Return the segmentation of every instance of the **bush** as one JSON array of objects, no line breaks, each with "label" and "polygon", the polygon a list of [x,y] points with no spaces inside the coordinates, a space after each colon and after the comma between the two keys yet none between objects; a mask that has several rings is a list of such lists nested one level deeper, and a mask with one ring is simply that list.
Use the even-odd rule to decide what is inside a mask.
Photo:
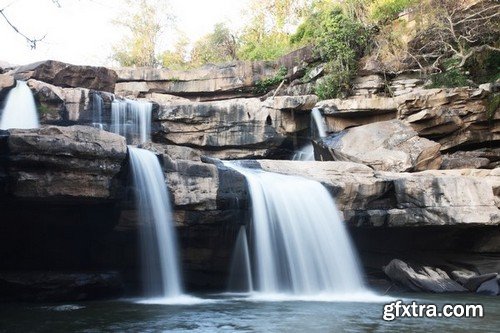
[{"label": "bush", "polygon": [[355,75],[357,71],[357,62],[363,55],[367,47],[369,34],[362,24],[354,20],[344,13],[341,7],[337,6],[327,6],[313,12],[298,29],[296,34],[292,36],[291,41],[296,44],[307,43],[311,43],[315,46],[315,50],[323,61],[327,63],[325,68],[328,73],[321,82],[317,84],[316,92],[321,99],[344,96],[350,92],[350,81]]},{"label": "bush", "polygon": [[418,2],[419,1],[413,0],[375,0],[370,7],[370,16],[373,21],[383,23],[397,18],[399,14]]},{"label": "bush", "polygon": [[431,78],[432,83],[426,87],[428,88],[449,88],[466,86],[470,85],[468,76],[463,69],[458,67],[456,59],[450,59],[444,62],[444,68],[442,72],[431,75]]}]

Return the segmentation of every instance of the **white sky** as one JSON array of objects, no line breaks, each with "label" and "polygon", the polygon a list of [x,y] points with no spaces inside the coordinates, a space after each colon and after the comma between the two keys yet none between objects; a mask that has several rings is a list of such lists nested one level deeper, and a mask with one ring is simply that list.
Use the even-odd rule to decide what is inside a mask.
[{"label": "white sky", "polygon": [[[59,0],[60,8],[53,4],[52,0],[0,0],[0,9],[7,7],[4,12],[12,23],[22,32],[30,38],[46,36],[44,40],[38,44],[36,50],[31,50],[25,39],[19,35],[0,16],[0,61],[4,61],[14,64],[25,64],[41,60],[52,59],[82,65],[110,65],[111,45],[122,38],[121,32],[110,22],[123,11],[122,0]],[[178,18],[175,25],[193,41],[212,30],[214,24],[218,22],[225,22],[233,29],[238,29],[242,27],[242,12],[248,0],[169,0],[174,15]],[[166,42],[173,45],[174,36]]]}]

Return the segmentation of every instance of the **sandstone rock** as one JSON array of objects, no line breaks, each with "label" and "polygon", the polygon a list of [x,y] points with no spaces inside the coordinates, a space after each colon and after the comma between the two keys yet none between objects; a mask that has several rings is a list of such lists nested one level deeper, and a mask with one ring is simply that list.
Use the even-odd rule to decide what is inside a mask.
[{"label": "sandstone rock", "polygon": [[330,160],[351,161],[368,165],[376,170],[401,172],[408,171],[416,171],[440,168],[441,158],[439,150],[440,145],[429,140],[418,137],[417,133],[409,126],[398,120],[393,120],[365,125],[349,129],[336,135],[325,138],[315,145],[315,155],[321,160]]},{"label": "sandstone rock", "polygon": [[27,301],[59,302],[64,301],[78,301],[116,297],[122,294],[124,287],[119,273],[115,272],[90,273],[84,272],[72,273],[56,272],[6,272],[0,273],[0,295],[8,300]]},{"label": "sandstone rock", "polygon": [[497,167],[500,161],[500,149],[492,149],[486,148],[470,151],[459,151],[454,153],[442,155],[443,161],[440,169],[472,169],[487,168],[491,169]]},{"label": "sandstone rock", "polygon": [[324,114],[327,126],[329,132],[338,132],[350,127],[352,127],[369,124],[375,122],[390,120],[396,118],[397,104],[393,98],[379,97],[375,97],[368,98],[359,98],[359,97],[344,99],[334,99],[321,101],[316,105]]},{"label": "sandstone rock", "polygon": [[18,67],[13,73],[16,78],[24,80],[33,79],[46,82],[61,87],[84,88],[109,92],[114,92],[115,85],[117,78],[116,73],[112,70],[102,67],[82,66],[78,66],[52,60],[49,60]]},{"label": "sandstone rock", "polygon": [[16,85],[16,82],[12,76],[5,74],[1,74],[0,72],[0,101],[5,97],[8,91]]},{"label": "sandstone rock", "polygon": [[332,194],[347,223],[353,226],[397,227],[441,225],[483,226],[500,224],[500,211],[496,202],[495,191],[500,185],[500,178],[494,170],[439,170],[414,173],[375,172],[365,165],[349,162],[314,162],[260,160],[251,162],[253,166],[267,171],[300,176],[320,181]]},{"label": "sandstone rock", "polygon": [[111,198],[116,195],[113,190],[113,179],[121,169],[121,165],[125,160],[127,150],[124,138],[118,135],[88,127],[81,126],[61,127],[52,126],[38,129],[26,130],[10,130],[7,140],[8,144],[7,162],[9,167],[9,181],[11,185],[11,194],[16,197],[27,198],[48,198],[67,197],[95,199]]},{"label": "sandstone rock", "polygon": [[284,97],[279,96],[262,102],[258,98],[207,102],[181,102],[162,105],[155,119],[159,124],[159,130],[153,132],[153,136],[158,141],[187,146],[200,150],[206,155],[214,157],[227,159],[257,157],[262,157],[278,151],[285,139],[295,133],[308,128],[309,124],[309,116],[304,112],[296,112],[310,109],[315,102],[316,98],[312,96]]},{"label": "sandstone rock", "polygon": [[274,77],[278,71],[279,67],[276,63],[262,62],[234,62],[225,64],[213,65],[207,65],[201,68],[187,71],[177,70],[146,68],[130,68],[116,69],[118,76],[118,83],[115,92],[120,95],[133,95],[137,97],[150,93],[161,93],[187,97],[201,98],[200,100],[224,99],[238,97],[246,97],[255,95],[254,87],[258,81]]},{"label": "sandstone rock", "polygon": [[438,268],[433,268],[424,266],[416,270],[401,260],[394,259],[386,266],[383,269],[386,275],[393,281],[402,285],[412,291],[419,291],[439,293],[450,292],[462,292],[467,290],[461,286],[450,278],[446,272]]},{"label": "sandstone rock", "polygon": [[373,74],[373,75],[364,76],[360,76],[356,77],[353,81],[353,91],[354,95],[363,96],[367,97],[382,92],[385,86],[385,82],[383,77],[381,75],[377,75]]}]

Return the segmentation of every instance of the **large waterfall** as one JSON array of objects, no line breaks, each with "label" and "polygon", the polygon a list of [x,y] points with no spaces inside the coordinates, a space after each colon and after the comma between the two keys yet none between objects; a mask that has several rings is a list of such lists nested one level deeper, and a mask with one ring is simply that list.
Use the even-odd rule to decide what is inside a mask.
[{"label": "large waterfall", "polygon": [[257,292],[270,295],[277,294],[308,296],[322,295],[345,296],[359,295],[366,292],[356,255],[332,198],[326,189],[318,182],[299,177],[277,174],[254,169],[244,168],[234,163],[224,163],[246,176],[252,203],[251,241],[252,255],[253,284]]},{"label": "large waterfall", "polygon": [[150,140],[151,132],[152,103],[148,102],[138,101],[126,99],[125,100],[115,99],[112,103],[111,126],[111,131],[126,137],[129,143],[134,144],[143,143]]},{"label": "large waterfall", "polygon": [[177,244],[168,194],[163,173],[156,155],[149,151],[133,147],[129,147],[130,160],[135,188],[141,227],[141,251],[143,267],[143,278],[145,282],[145,292],[147,296],[163,299],[176,298],[182,295],[182,289],[179,268],[179,262]]},{"label": "large waterfall", "polygon": [[5,107],[4,107],[0,121],[0,129],[20,128],[24,129],[35,128],[39,128],[39,123],[37,111],[33,95],[31,90],[25,81],[17,81],[17,85],[9,93],[7,97]]},{"label": "large waterfall", "polygon": [[[311,138],[322,138],[326,137],[326,128],[324,119],[321,113],[318,108],[313,108],[311,112]],[[300,149],[296,151],[293,157],[293,160],[310,161],[315,161],[314,154],[314,149],[312,143],[310,143]]]}]

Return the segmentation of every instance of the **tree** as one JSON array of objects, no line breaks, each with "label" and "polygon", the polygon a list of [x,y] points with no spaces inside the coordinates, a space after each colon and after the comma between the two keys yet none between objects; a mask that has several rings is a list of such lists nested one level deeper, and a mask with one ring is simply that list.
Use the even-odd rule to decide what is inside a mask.
[{"label": "tree", "polygon": [[154,0],[140,0],[138,1],[126,0],[127,11],[114,21],[114,23],[127,29],[127,36],[121,41],[113,47],[113,53],[112,58],[118,62],[121,66],[135,66],[140,67],[147,66],[152,67],[158,64],[157,55],[157,44],[161,34],[169,22],[173,21],[173,16],[169,14],[164,1]]},{"label": "tree", "polygon": [[165,51],[159,55],[159,59],[162,66],[166,68],[175,69],[182,69],[190,67],[188,59],[189,53],[189,49],[190,41],[188,37],[182,32],[178,31],[177,34],[178,37],[173,50],[169,50]]},{"label": "tree", "polygon": [[472,56],[485,51],[500,52],[500,1],[492,0],[473,1],[469,0],[429,0],[420,6],[428,6],[424,10],[428,13],[433,13],[433,17],[429,20],[427,24],[417,35],[411,45],[410,56],[420,67],[429,66],[434,69],[442,70],[438,67],[451,58],[456,60],[453,64],[449,65],[449,69],[462,68]]},{"label": "tree", "polygon": [[217,23],[214,27],[213,31],[196,41],[191,52],[191,60],[193,64],[200,65],[208,63],[219,63],[237,59],[237,43],[235,35],[226,27],[224,23]]}]

